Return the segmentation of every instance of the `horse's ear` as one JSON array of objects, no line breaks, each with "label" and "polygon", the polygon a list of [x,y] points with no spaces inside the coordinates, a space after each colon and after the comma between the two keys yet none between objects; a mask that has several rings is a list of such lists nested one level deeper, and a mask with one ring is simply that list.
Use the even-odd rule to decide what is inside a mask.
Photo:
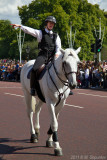
[{"label": "horse's ear", "polygon": [[77,54],[80,52],[81,48],[80,46],[76,51],[76,55]]},{"label": "horse's ear", "polygon": [[65,54],[65,50],[61,48],[60,49],[61,53],[64,54]]}]

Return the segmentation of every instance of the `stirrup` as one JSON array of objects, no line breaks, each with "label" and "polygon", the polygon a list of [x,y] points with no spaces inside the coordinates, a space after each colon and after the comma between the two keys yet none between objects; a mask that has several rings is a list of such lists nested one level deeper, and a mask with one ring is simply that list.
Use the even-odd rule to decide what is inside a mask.
[{"label": "stirrup", "polygon": [[74,92],[70,91],[69,95],[73,95],[73,93]]},{"label": "stirrup", "polygon": [[33,97],[34,96],[36,95],[36,90],[33,88],[31,88],[30,93]]}]

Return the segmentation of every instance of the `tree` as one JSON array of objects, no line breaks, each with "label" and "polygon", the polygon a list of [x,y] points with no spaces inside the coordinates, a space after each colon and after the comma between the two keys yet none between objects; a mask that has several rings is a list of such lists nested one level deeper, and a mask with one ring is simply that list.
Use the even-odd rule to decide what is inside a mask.
[{"label": "tree", "polygon": [[69,33],[70,28],[70,24],[72,21],[72,25],[74,29],[73,32],[74,35],[74,30],[76,30],[76,36],[75,45],[74,47],[76,48],[80,46],[82,47],[82,50],[80,54],[81,59],[85,58],[86,59],[91,59],[93,58],[93,54],[91,51],[91,44],[95,42],[94,27],[97,29],[99,28],[99,18],[101,18],[102,22],[102,27],[106,25],[107,21],[106,16],[104,16],[105,12],[103,10],[99,9],[99,5],[94,5],[91,4],[86,0],[40,0],[34,0],[27,6],[19,7],[19,15],[23,24],[31,27],[39,29],[41,28],[42,29],[44,25],[44,21],[47,16],[51,15],[55,16],[57,20],[57,25],[56,23],[55,29],[59,34],[61,38],[62,43],[62,47],[66,48],[67,47],[68,47],[67,35],[66,31],[68,31]]},{"label": "tree", "polygon": [[[81,59],[93,59],[93,54],[95,54],[91,52],[91,45],[96,42],[94,41],[96,40],[95,33],[95,27],[97,31],[98,29],[99,31],[99,18],[101,18],[101,25],[103,29],[105,26],[105,31],[104,42],[106,42],[107,40],[107,12],[105,12],[99,8],[99,5],[94,5],[91,4],[86,0],[38,0],[33,0],[28,6],[26,5],[19,7],[18,6],[19,14],[22,24],[25,25],[32,27],[32,28],[41,29],[44,27],[44,22],[46,17],[50,15],[51,15],[55,16],[57,20],[57,24],[55,26],[55,31],[58,32],[61,38],[62,43],[62,47],[65,48],[69,47],[67,34],[70,30],[70,25],[72,21],[72,34],[73,36],[76,30],[76,34],[74,48],[80,47],[81,45],[82,49],[79,55]],[[18,33],[20,29],[13,29],[10,25],[11,22],[7,20],[0,20],[0,58],[10,58],[15,59],[13,58],[19,59],[19,53],[17,40],[16,33]],[[33,54],[29,53],[33,56],[29,58],[33,58],[37,56],[37,46],[37,42],[35,38],[31,36],[26,34],[25,39],[25,47],[28,42],[31,47],[33,49],[34,47],[34,52],[32,51]],[[23,50],[23,58],[26,58],[25,54],[26,56],[25,50]],[[32,47],[35,44],[36,44],[33,48]]]},{"label": "tree", "polygon": [[[16,39],[16,30],[13,30],[11,26],[10,27],[11,22],[7,20],[0,20],[0,58],[16,58],[15,56],[18,50],[16,49],[17,43],[17,42],[13,40]],[[14,47],[14,50],[11,48]],[[14,45],[11,44],[14,43]],[[14,54],[13,55],[13,56],[10,55]]]},{"label": "tree", "polygon": [[[36,40],[32,40],[34,41],[26,41],[24,44],[22,52],[22,59],[27,60],[31,59],[35,59],[37,57],[38,53],[38,44]],[[27,54],[27,50],[26,52],[27,48],[29,48],[29,52]]]}]

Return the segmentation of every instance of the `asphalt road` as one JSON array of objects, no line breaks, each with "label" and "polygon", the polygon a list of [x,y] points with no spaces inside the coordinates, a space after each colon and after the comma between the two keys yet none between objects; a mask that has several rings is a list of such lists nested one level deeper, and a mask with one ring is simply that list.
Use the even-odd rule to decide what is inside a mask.
[{"label": "asphalt road", "polygon": [[59,140],[60,144],[63,149],[63,157],[55,157],[53,153],[54,153],[53,149],[45,148],[45,144],[47,137],[47,131],[49,127],[49,123],[50,121],[48,111],[46,105],[43,106],[40,116],[40,123],[41,127],[40,132],[39,142],[35,144],[29,142],[30,135],[29,128],[29,122],[26,111],[26,106],[24,100],[23,94],[20,83],[10,82],[0,82],[0,160],[60,160],[107,160],[107,91],[101,91],[81,89],[74,89],[74,95],[68,98],[65,106],[61,112],[59,118],[59,128],[58,132]]}]

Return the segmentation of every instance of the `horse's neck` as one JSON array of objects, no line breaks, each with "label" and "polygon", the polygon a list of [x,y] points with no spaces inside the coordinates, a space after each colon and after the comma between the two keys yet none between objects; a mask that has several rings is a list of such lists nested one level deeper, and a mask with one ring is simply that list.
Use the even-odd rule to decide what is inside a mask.
[{"label": "horse's neck", "polygon": [[56,68],[58,73],[61,73],[62,67],[62,65],[61,56],[57,58],[54,62]]}]

